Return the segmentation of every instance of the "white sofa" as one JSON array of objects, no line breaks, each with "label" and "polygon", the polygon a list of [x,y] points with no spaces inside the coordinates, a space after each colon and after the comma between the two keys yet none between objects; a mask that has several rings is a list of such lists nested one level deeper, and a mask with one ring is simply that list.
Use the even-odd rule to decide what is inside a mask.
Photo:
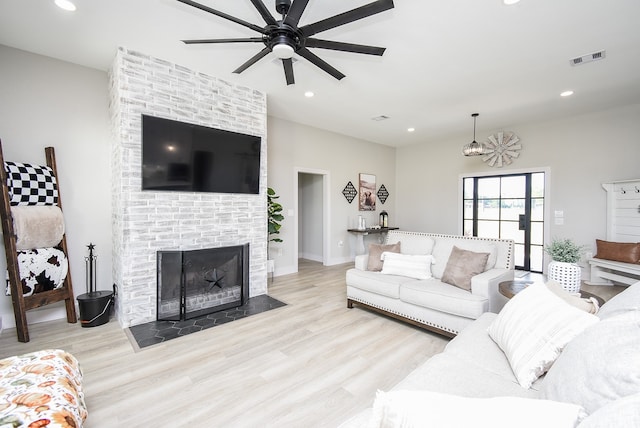
[{"label": "white sofa", "polygon": [[[534,382],[529,389],[521,387],[506,356],[487,331],[498,315],[486,312],[452,340],[441,353],[430,358],[388,392],[407,400],[407,406],[415,406],[413,414],[406,407],[398,412],[405,412],[402,426],[436,426],[440,428],[458,426],[519,426],[574,427],[579,422],[578,428],[616,428],[640,426],[640,310],[640,282],[637,282],[604,304],[596,315],[600,320],[588,326],[568,342],[547,373]],[[369,407],[342,424],[341,428],[381,426],[374,423],[374,410]],[[450,404],[465,406],[462,414],[450,413],[449,423],[427,424],[425,420]],[[549,409],[555,404],[570,405],[577,416],[575,423],[562,424]],[[466,412],[474,422],[466,425],[457,425]],[[553,416],[552,421],[540,424],[536,417]],[[417,415],[423,416],[419,423],[410,424],[410,418]],[[377,399],[374,405],[375,413],[380,413],[380,406]],[[416,399],[408,402],[413,392]],[[398,426],[387,423],[385,427]]]},{"label": "white sofa", "polygon": [[[400,253],[408,255],[433,255],[433,263],[431,267],[432,279],[417,279],[400,275],[391,275],[376,271],[368,271],[369,254],[356,256],[355,267],[346,272],[347,304],[350,309],[356,304],[369,308],[450,337],[454,336],[485,312],[498,312],[508,300],[498,292],[498,283],[514,279],[514,265],[513,258],[514,244],[512,240],[492,239],[394,230],[387,233],[386,244],[400,243]],[[485,267],[485,271],[472,277],[470,292],[441,281],[454,246],[464,250],[490,254]]]}]

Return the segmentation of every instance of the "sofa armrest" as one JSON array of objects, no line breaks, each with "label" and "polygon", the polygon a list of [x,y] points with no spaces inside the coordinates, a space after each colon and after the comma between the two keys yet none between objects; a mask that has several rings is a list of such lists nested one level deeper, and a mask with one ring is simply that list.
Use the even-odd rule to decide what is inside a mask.
[{"label": "sofa armrest", "polygon": [[491,312],[498,313],[506,303],[508,299],[500,294],[498,287],[500,282],[507,281],[512,281],[514,278],[514,269],[502,269],[494,268],[472,277],[471,280],[471,290],[472,294],[482,296],[488,298],[489,302],[489,311]]},{"label": "sofa armrest", "polygon": [[355,267],[356,269],[365,271],[367,270],[368,262],[368,254],[363,254],[361,255],[357,255],[355,258]]}]

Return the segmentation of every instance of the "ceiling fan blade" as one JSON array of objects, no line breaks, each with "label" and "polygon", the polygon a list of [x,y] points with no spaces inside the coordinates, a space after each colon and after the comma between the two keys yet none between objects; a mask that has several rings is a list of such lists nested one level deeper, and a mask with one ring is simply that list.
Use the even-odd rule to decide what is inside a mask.
[{"label": "ceiling fan blade", "polygon": [[305,9],[309,1],[310,0],[294,0],[283,22],[283,23],[292,27],[297,27],[299,21],[301,16]]},{"label": "ceiling fan blade", "polygon": [[232,16],[196,2],[189,0],[176,0],[178,1],[196,8],[210,13],[220,17],[244,26],[258,32],[263,33],[264,29],[256,25]]},{"label": "ceiling fan blade", "polygon": [[277,25],[276,21],[264,4],[261,0],[251,0],[251,2],[255,7],[261,15],[266,23],[269,25]]},{"label": "ceiling fan blade", "polygon": [[335,78],[340,80],[346,76],[340,72],[336,69],[314,54],[304,47],[295,52],[303,57]]},{"label": "ceiling fan blade", "polygon": [[183,43],[188,44],[206,44],[227,43],[232,43],[255,42],[263,42],[263,38],[228,38],[226,39],[198,39],[182,40]]},{"label": "ceiling fan blade", "polygon": [[312,24],[300,27],[300,30],[304,36],[309,36],[340,26],[365,18],[390,9],[394,8],[393,0],[379,0],[357,8]]},{"label": "ceiling fan blade", "polygon": [[327,49],[341,51],[364,54],[382,56],[386,48],[364,45],[316,39],[314,38],[307,38],[305,42],[306,47]]},{"label": "ceiling fan blade", "polygon": [[293,70],[293,64],[291,58],[287,58],[289,59],[282,59],[287,85],[291,85],[296,83],[295,82]]},{"label": "ceiling fan blade", "polygon": [[252,65],[272,51],[269,48],[265,47],[264,49],[259,52],[239,67],[235,70],[234,69],[233,73],[240,74]]}]

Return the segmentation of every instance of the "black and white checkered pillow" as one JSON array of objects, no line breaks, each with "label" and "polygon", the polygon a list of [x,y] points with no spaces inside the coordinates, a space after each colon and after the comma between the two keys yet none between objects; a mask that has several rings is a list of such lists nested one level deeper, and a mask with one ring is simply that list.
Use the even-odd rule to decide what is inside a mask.
[{"label": "black and white checkered pillow", "polygon": [[6,161],[4,166],[7,174],[7,182],[10,200],[10,205],[14,206],[19,205],[57,205],[58,199],[58,193],[56,180],[50,167],[19,163]]}]

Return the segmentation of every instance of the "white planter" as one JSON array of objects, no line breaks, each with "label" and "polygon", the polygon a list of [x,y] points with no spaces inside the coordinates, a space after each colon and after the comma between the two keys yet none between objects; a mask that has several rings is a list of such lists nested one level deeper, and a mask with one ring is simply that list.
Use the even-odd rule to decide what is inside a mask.
[{"label": "white planter", "polygon": [[548,267],[548,280],[554,280],[561,284],[566,291],[572,294],[577,294],[580,292],[581,284],[581,269],[578,265],[571,263],[552,261]]}]

